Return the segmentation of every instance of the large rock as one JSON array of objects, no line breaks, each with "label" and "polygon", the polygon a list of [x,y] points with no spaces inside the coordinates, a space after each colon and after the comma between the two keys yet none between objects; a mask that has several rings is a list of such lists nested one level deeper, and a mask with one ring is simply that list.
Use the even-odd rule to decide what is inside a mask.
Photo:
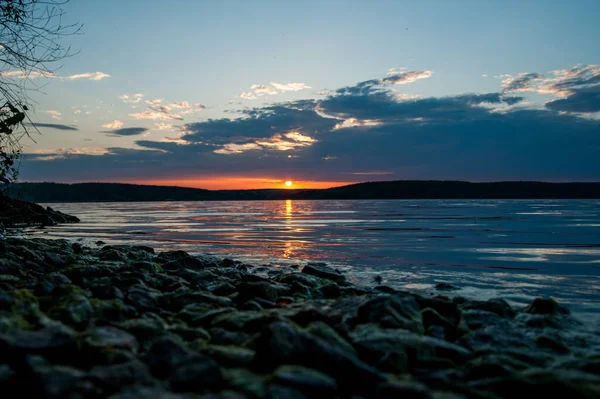
[{"label": "large rock", "polygon": [[360,324],[367,323],[376,323],[385,328],[402,328],[416,333],[423,334],[424,330],[420,309],[413,296],[395,295],[382,295],[369,300],[358,307],[356,315],[356,323]]},{"label": "large rock", "polygon": [[256,356],[255,361],[258,367],[268,370],[284,364],[299,365],[321,371],[336,379],[341,389],[349,389],[361,392],[373,392],[377,383],[386,379],[381,373],[356,358],[351,354],[343,352],[337,348],[333,347],[326,342],[293,325],[281,322],[276,322],[271,324],[263,330],[256,343]]}]

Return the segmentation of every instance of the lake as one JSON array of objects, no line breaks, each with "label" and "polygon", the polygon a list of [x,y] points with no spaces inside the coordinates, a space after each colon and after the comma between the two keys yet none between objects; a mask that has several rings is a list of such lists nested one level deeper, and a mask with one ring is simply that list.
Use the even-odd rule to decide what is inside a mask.
[{"label": "lake", "polygon": [[205,253],[228,257],[256,265],[293,268],[309,261],[322,261],[345,272],[352,281],[373,286],[375,275],[382,277],[384,285],[430,293],[437,282],[447,282],[461,289],[444,295],[462,295],[475,298],[503,297],[514,304],[524,304],[537,295],[551,296],[588,320],[600,318],[600,200],[426,200],[286,201],[88,203],[43,204],[81,218],[81,223],[29,230],[31,234],[51,238],[77,239],[93,246],[98,239],[110,243],[149,244],[159,250],[179,249],[194,253]]}]

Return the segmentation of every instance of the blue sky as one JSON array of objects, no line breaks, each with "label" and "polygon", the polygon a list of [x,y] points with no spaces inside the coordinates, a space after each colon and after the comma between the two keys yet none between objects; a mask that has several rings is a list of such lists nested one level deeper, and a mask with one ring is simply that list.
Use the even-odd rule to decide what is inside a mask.
[{"label": "blue sky", "polygon": [[33,84],[44,85],[42,92],[31,94],[36,103],[33,121],[42,125],[35,144],[27,141],[20,179],[38,181],[131,181],[211,187],[278,187],[285,180],[304,182],[296,186],[325,186],[344,182],[389,179],[542,180],[600,180],[600,163],[593,154],[600,149],[599,104],[600,53],[598,49],[600,1],[301,1],[97,1],[73,0],[65,7],[69,21],[84,23],[83,34],[67,40],[80,53],[66,60],[53,78],[32,79]]}]

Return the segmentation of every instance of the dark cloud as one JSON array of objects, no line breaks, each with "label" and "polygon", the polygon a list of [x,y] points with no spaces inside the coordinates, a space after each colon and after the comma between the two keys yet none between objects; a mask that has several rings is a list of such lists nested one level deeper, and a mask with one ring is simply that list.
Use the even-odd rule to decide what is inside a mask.
[{"label": "dark cloud", "polygon": [[61,124],[43,123],[26,123],[26,125],[38,128],[48,128],[67,131],[78,131],[79,129],[75,126],[65,125]]},{"label": "dark cloud", "polygon": [[243,117],[236,119],[213,119],[203,122],[187,124],[186,129],[187,133],[181,139],[197,143],[201,142],[209,144],[246,143],[254,139],[268,138],[275,134],[293,131],[300,131],[312,135],[325,131],[329,131],[336,124],[335,120],[323,118],[315,111],[316,103],[312,101],[300,101],[292,103],[270,106],[262,108],[256,108],[243,111]]},{"label": "dark cloud", "polygon": [[546,107],[551,110],[560,111],[580,113],[585,113],[600,112],[600,85],[590,87],[581,89],[576,89],[571,91],[572,94],[565,98],[556,100],[546,103]]},{"label": "dark cloud", "polygon": [[477,106],[481,104],[495,104],[499,105],[503,103],[510,105],[522,100],[522,97],[513,97],[503,98],[501,93],[470,94],[448,97],[418,99],[414,100],[400,101],[395,97],[395,93],[388,90],[362,86],[364,82],[356,86],[344,88],[339,90],[319,103],[319,107],[327,114],[333,115],[344,118],[374,119],[390,123],[395,123],[422,118],[429,120],[452,120],[456,121],[487,117],[490,112],[485,108]]},{"label": "dark cloud", "polygon": [[125,128],[117,129],[109,131],[105,131],[102,133],[107,133],[111,135],[118,136],[132,136],[141,134],[149,130],[149,129],[141,127],[134,127],[130,128]]}]

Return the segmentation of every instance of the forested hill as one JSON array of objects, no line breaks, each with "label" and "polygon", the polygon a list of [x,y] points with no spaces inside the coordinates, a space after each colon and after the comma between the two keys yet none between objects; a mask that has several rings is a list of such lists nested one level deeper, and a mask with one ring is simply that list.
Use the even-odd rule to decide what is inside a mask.
[{"label": "forested hill", "polygon": [[209,190],[179,187],[138,185],[113,183],[91,183],[69,184],[47,183],[21,183],[12,185],[8,191],[11,196],[34,202],[80,202],[103,201],[174,201],[197,200],[272,200],[295,199],[515,199],[553,199],[600,198],[600,183],[554,183],[532,182],[505,182],[475,183],[455,181],[389,181],[362,183],[328,189],[283,190],[274,189],[252,190]]}]

